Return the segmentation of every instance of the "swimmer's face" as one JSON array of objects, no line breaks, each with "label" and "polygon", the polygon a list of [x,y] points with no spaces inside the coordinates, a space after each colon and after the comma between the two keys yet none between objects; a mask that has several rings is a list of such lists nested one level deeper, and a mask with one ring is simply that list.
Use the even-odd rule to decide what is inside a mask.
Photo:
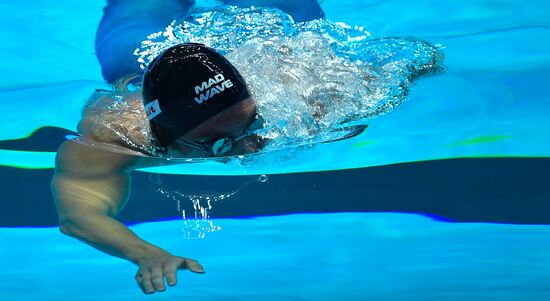
[{"label": "swimmer's face", "polygon": [[[229,138],[234,139],[243,136],[247,131],[249,127],[256,119],[257,109],[256,105],[251,97],[231,107],[207,120],[180,137],[182,140],[189,141],[203,145],[210,149],[217,140],[224,138]],[[264,140],[254,135],[251,135],[244,138],[235,140],[230,150],[222,155],[225,156],[239,155],[253,153],[259,151],[265,144]],[[168,155],[175,157],[186,157],[190,158],[197,157],[204,157],[210,155],[203,150],[186,145],[177,141],[168,146]]]}]

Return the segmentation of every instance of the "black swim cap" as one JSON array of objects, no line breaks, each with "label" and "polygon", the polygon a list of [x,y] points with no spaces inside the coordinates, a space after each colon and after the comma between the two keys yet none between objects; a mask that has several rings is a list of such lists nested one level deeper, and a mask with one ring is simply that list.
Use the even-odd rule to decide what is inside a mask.
[{"label": "black swim cap", "polygon": [[151,127],[153,133],[157,139],[156,144],[165,147],[182,135],[213,116],[249,97],[249,93],[243,78],[229,61],[213,49],[201,44],[186,43],[169,48],[151,62],[145,72],[143,79],[143,101]]}]

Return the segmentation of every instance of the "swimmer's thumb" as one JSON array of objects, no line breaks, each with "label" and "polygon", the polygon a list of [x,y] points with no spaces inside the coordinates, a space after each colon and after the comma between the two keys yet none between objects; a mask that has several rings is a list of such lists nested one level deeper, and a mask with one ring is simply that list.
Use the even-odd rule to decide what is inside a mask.
[{"label": "swimmer's thumb", "polygon": [[187,258],[185,258],[180,267],[180,269],[188,269],[193,272],[196,273],[205,273],[204,268],[195,260]]}]

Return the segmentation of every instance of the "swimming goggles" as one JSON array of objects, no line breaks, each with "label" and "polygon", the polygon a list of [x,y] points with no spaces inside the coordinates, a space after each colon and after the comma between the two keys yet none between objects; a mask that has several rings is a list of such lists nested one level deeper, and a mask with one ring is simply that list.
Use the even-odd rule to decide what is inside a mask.
[{"label": "swimming goggles", "polygon": [[[258,136],[259,141],[267,139],[258,135],[274,128],[275,126],[264,128],[264,120],[261,116],[256,115],[255,119],[247,129],[246,133],[235,138],[223,138],[208,142],[195,142],[182,138],[176,139],[175,141],[180,144],[203,151],[207,155],[211,157],[220,157],[226,155],[238,141],[254,136]],[[331,132],[336,137],[331,137],[323,141],[317,141],[320,143],[327,143],[339,141],[355,137],[363,133],[368,127],[368,125],[354,125],[352,126],[347,126],[336,129]]]},{"label": "swimming goggles", "polygon": [[[273,127],[264,128],[264,120],[260,115],[256,115],[244,134],[240,136],[233,138],[220,138],[220,139],[203,142],[195,142],[181,137],[175,140],[175,142],[189,147],[203,151],[207,155],[211,157],[218,157],[226,155],[234,146],[238,141],[254,136],[267,131]],[[258,136],[258,139],[263,139],[262,137]]]}]

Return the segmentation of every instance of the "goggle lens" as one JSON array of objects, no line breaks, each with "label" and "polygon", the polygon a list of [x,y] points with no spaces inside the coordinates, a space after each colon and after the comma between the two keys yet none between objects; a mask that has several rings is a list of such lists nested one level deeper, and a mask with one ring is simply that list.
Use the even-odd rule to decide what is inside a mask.
[{"label": "goggle lens", "polygon": [[223,155],[232,149],[233,145],[233,143],[232,139],[228,138],[223,138],[218,140],[213,144],[212,148],[212,152],[215,156],[219,156]]}]

